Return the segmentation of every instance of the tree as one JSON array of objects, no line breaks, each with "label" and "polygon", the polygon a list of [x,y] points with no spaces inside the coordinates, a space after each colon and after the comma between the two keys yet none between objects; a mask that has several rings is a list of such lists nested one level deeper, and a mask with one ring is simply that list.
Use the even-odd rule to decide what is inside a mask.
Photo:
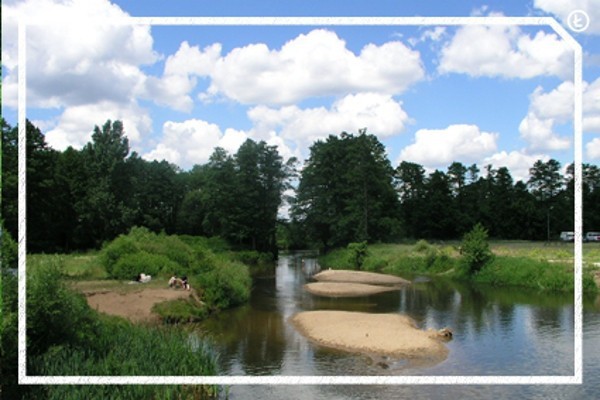
[{"label": "tree", "polygon": [[306,235],[325,249],[336,246],[344,246],[351,242],[387,240],[397,234],[399,227],[399,203],[393,184],[393,170],[385,154],[385,148],[374,135],[367,135],[364,130],[357,136],[343,132],[339,137],[331,135],[324,141],[317,141],[310,149],[310,157],[306,162],[300,178],[296,201],[292,208],[292,216],[303,226]]},{"label": "tree", "polygon": [[436,170],[429,177],[425,185],[425,195],[423,199],[423,204],[427,212],[426,216],[421,222],[421,235],[426,238],[446,239],[455,237],[456,233],[456,211],[448,177],[442,171]]},{"label": "tree", "polygon": [[421,165],[403,160],[395,170],[396,186],[400,198],[402,219],[404,223],[405,233],[409,236],[414,238],[422,236],[422,232],[419,222],[423,220],[427,212],[424,206],[423,200],[425,196],[425,180],[426,182],[425,170]]},{"label": "tree", "polygon": [[129,152],[129,144],[124,132],[123,125],[119,120],[113,123],[109,120],[100,128],[95,126],[92,136],[92,141],[83,148],[82,153],[85,162],[86,182],[85,196],[77,203],[76,207],[81,223],[81,228],[87,231],[94,246],[98,246],[104,241],[111,239],[124,232],[131,225],[133,217],[132,210],[126,207],[126,201],[130,185],[129,176],[126,172],[125,160]]},{"label": "tree", "polygon": [[560,173],[560,164],[557,160],[551,159],[546,162],[539,160],[535,162],[533,167],[529,169],[530,175],[528,185],[532,193],[536,198],[540,206],[536,215],[538,220],[546,220],[546,232],[539,231],[536,236],[540,239],[544,237],[549,240],[551,236],[551,219],[554,214],[552,211],[554,207],[558,205],[557,200],[559,194],[563,188],[563,179]]}]

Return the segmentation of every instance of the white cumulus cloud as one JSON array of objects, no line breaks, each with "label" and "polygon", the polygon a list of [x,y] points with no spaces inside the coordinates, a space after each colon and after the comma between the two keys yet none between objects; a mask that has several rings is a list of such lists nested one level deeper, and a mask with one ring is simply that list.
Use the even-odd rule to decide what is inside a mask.
[{"label": "white cumulus cloud", "polygon": [[410,121],[409,117],[402,108],[402,103],[394,100],[391,96],[373,93],[360,93],[353,95],[348,95],[334,102],[330,108],[321,107],[302,109],[297,106],[286,106],[278,108],[272,108],[265,106],[256,106],[249,110],[248,115],[253,124],[256,134],[260,137],[273,131],[279,132],[280,137],[294,142],[299,146],[305,146],[330,134],[338,134],[344,131],[355,134],[359,129],[367,128],[369,132],[382,137],[389,137],[402,132]]},{"label": "white cumulus cloud", "polygon": [[427,168],[442,168],[447,166],[455,160],[466,164],[477,162],[496,151],[498,134],[490,132],[481,131],[477,125],[458,124],[451,125],[444,129],[420,129],[415,134],[415,142],[402,150],[397,163],[408,161],[420,164]]},{"label": "white cumulus cloud", "polygon": [[508,168],[515,182],[520,180],[526,182],[529,178],[529,170],[537,160],[548,161],[550,156],[542,154],[528,154],[524,151],[510,151],[512,152],[501,151],[483,159],[484,165],[491,165],[496,169],[503,167]]},{"label": "white cumulus cloud", "polygon": [[[572,138],[559,136],[555,131],[557,125],[571,122],[574,114],[574,86],[572,82],[566,80],[550,92],[545,92],[539,85],[530,96],[530,105],[527,115],[521,122],[519,129],[522,138],[529,142],[531,149],[550,150],[557,150],[569,148]],[[600,78],[590,84],[583,82],[583,133],[600,133]]]},{"label": "white cumulus cloud", "polygon": [[346,43],[332,31],[317,29],[288,41],[281,49],[270,49],[266,44],[260,43],[252,44],[235,49],[219,59],[211,75],[212,80],[209,89],[200,96],[206,100],[220,95],[244,104],[288,105],[313,96],[342,96],[349,93],[366,91],[389,94],[398,94],[425,76],[419,53],[396,41],[387,42],[379,46],[368,43],[357,56],[346,47]]},{"label": "white cumulus cloud", "polygon": [[127,104],[122,104],[111,102],[99,102],[95,104],[68,107],[59,117],[55,125],[45,133],[45,138],[47,143],[56,150],[63,150],[70,146],[80,149],[90,141],[94,125],[102,126],[107,120],[119,120],[123,122],[125,134],[133,146],[140,144],[145,134],[152,130],[152,122],[147,110],[140,107],[134,102]]},{"label": "white cumulus cloud", "polygon": [[572,53],[567,44],[560,39],[557,34],[539,31],[532,37],[522,32],[521,28],[514,26],[490,26],[470,25],[459,28],[456,34],[442,49],[438,71],[443,74],[450,73],[462,73],[477,77],[531,78],[538,76],[557,76],[563,78],[570,76],[572,69]]},{"label": "white cumulus cloud", "polygon": [[588,161],[594,161],[599,162],[600,160],[600,138],[594,138],[594,139],[587,143],[585,147],[586,151],[586,156]]}]

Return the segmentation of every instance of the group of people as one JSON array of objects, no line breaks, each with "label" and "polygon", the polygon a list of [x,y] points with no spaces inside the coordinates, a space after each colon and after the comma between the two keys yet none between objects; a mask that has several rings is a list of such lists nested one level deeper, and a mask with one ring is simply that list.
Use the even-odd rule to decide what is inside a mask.
[{"label": "group of people", "polygon": [[168,283],[170,288],[174,288],[181,287],[182,289],[189,290],[191,289],[190,285],[189,285],[187,276],[184,275],[180,277],[178,277],[176,273],[170,279]]}]

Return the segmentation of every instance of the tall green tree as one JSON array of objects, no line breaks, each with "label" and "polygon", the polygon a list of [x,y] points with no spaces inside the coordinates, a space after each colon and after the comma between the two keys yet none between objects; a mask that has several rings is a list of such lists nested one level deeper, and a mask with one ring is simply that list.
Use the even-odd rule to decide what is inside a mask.
[{"label": "tall green tree", "polygon": [[549,240],[553,237],[551,227],[555,225],[553,219],[555,215],[554,210],[555,207],[560,208],[559,199],[559,195],[563,189],[564,181],[560,172],[561,164],[556,159],[551,159],[546,162],[537,159],[530,171],[530,178],[528,182],[528,186],[532,193],[536,198],[540,207],[538,209],[536,215],[538,221],[546,221],[545,225],[546,229],[537,233],[536,238],[541,239],[545,238]]},{"label": "tall green tree", "polygon": [[374,135],[367,135],[364,130],[358,135],[343,133],[338,137],[331,135],[324,141],[318,141],[310,148],[311,152],[302,172],[297,192],[296,202],[292,208],[292,216],[303,224],[306,234],[325,249],[335,246],[343,246],[351,242],[387,240],[397,234],[400,226],[398,198],[393,185],[393,170],[385,154],[385,148]]},{"label": "tall green tree", "polygon": [[126,200],[129,194],[130,184],[129,176],[126,172],[125,160],[129,152],[129,143],[124,131],[122,122],[109,120],[101,128],[95,126],[92,136],[92,141],[83,148],[82,153],[84,158],[87,183],[84,197],[79,201],[76,207],[83,228],[89,233],[89,237],[95,246],[124,232],[132,224],[134,217],[133,210],[127,207]]}]

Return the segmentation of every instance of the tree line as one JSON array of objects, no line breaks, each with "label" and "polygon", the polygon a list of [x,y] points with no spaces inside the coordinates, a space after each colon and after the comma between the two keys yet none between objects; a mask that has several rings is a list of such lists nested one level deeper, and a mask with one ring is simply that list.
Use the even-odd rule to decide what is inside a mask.
[{"label": "tree line", "polygon": [[[284,161],[276,147],[248,139],[233,155],[221,148],[215,148],[207,163],[195,166],[187,172],[165,161],[148,161],[131,151],[122,122],[110,121],[94,128],[91,140],[80,151],[70,147],[61,152],[47,146],[42,132],[27,120],[27,243],[29,252],[65,252],[99,247],[135,226],[143,226],[155,232],[223,237],[236,247],[276,253],[278,245],[294,248],[312,246],[327,249],[361,241],[375,242],[405,239],[452,239],[460,237],[480,222],[494,238],[539,240],[556,237],[560,231],[573,230],[574,186],[572,164],[563,177],[560,164],[557,160],[538,161],[530,168],[530,180],[515,182],[507,168],[467,166],[455,161],[444,171],[437,170],[429,173],[419,164],[403,161],[394,169],[387,157],[384,145],[373,135],[362,130],[357,134],[341,133],[316,142],[310,148],[310,155],[301,168],[295,158]],[[2,217],[6,230],[17,238],[17,193],[18,129],[2,120]],[[600,229],[600,172],[597,165],[583,164],[584,229]],[[284,199],[289,203],[289,219],[278,217],[286,189],[295,188],[295,195]]]}]

